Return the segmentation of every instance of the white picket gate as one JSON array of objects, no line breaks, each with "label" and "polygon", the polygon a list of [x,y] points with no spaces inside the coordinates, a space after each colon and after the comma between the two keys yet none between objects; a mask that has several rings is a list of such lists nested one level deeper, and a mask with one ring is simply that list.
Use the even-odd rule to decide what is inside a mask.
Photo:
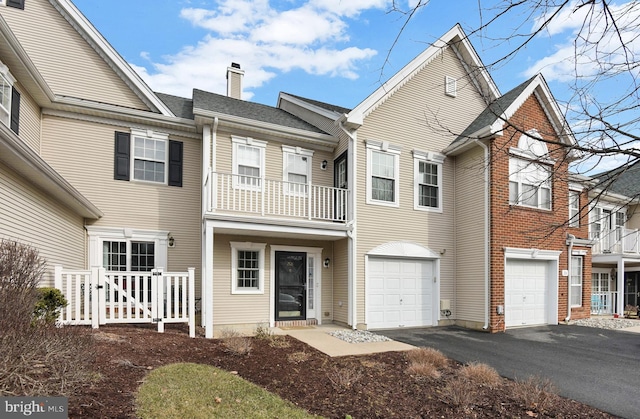
[{"label": "white picket gate", "polygon": [[164,323],[189,323],[189,336],[195,337],[195,287],[194,268],[189,268],[187,272],[164,272],[161,268],[148,272],[122,272],[106,271],[102,267],[89,270],[65,270],[60,266],[55,266],[55,287],[61,290],[69,304],[61,312],[59,320],[62,324],[79,325],[91,325],[94,329],[106,324],[123,323],[157,323],[158,332],[164,332]]}]

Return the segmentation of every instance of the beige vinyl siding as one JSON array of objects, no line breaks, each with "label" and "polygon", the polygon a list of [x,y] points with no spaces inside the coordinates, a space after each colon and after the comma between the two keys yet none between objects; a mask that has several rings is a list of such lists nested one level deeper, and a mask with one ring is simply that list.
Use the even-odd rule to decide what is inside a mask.
[{"label": "beige vinyl siding", "polygon": [[172,187],[161,184],[114,180],[114,131],[129,132],[129,127],[118,127],[51,116],[45,116],[43,120],[43,136],[48,140],[42,144],[42,155],[48,163],[105,214],[101,219],[91,224],[97,226],[170,231],[175,240],[175,247],[168,249],[168,269],[172,271],[183,271],[190,267],[196,268],[196,277],[200,278],[201,262],[201,210],[200,197],[201,161],[201,141],[192,139],[170,136],[171,140],[183,141],[183,187]]},{"label": "beige vinyl siding", "polygon": [[[630,217],[627,221],[626,226],[627,228],[634,229],[640,229],[640,213],[637,213],[640,209],[638,205],[631,205],[627,210],[627,216]],[[585,221],[580,221],[583,222],[587,222]]]},{"label": "beige vinyl siding", "polygon": [[348,290],[348,239],[338,241],[334,242],[334,256],[332,262],[334,273],[332,300],[332,304],[331,308],[334,321],[339,323],[348,324],[348,311],[349,307]]},{"label": "beige vinyl siding", "polygon": [[39,154],[40,150],[40,108],[38,105],[22,86],[17,84],[13,87],[19,91],[21,95],[20,104],[19,135],[20,139],[23,141]]},{"label": "beige vinyl siding", "polygon": [[458,257],[456,265],[456,299],[453,303],[453,314],[455,319],[476,322],[484,322],[485,292],[485,267],[486,263],[484,254],[486,242],[484,228],[486,220],[486,214],[483,210],[484,206],[484,153],[482,148],[478,146],[463,154],[456,157],[456,201],[455,214],[456,218],[455,229],[457,239],[456,244],[456,253]]},{"label": "beige vinyl siding", "polygon": [[17,176],[10,168],[0,163],[0,227],[0,238],[13,240],[33,246],[38,249],[40,256],[47,260],[47,275],[43,279],[43,285],[53,285],[53,266],[57,264],[70,269],[85,269],[85,237],[83,223],[83,218],[77,215],[41,190],[35,188],[21,176]]},{"label": "beige vinyl siding", "polygon": [[[333,260],[332,249],[332,242],[303,240],[286,238],[216,235],[214,239],[213,272],[213,305],[214,325],[217,327],[221,325],[238,325],[255,324],[270,321],[270,309],[274,308],[270,300],[274,277],[271,264],[271,245],[299,247],[322,248],[322,260],[329,258]],[[232,287],[231,278],[231,242],[266,243],[265,254],[264,292],[260,294],[231,294]],[[321,267],[322,311],[316,311],[318,316],[322,316],[324,311],[331,311],[331,302],[327,295],[327,290],[331,290],[332,275],[330,269]]]},{"label": "beige vinyl siding", "polygon": [[24,10],[8,7],[0,7],[0,15],[5,19],[27,53],[55,94],[79,98],[131,108],[148,110],[148,108],[98,54],[48,1],[28,1]]},{"label": "beige vinyl siding", "polygon": [[[266,169],[265,174],[266,178],[272,180],[283,180],[283,154],[282,145],[288,145],[295,146],[300,144],[285,143],[272,140],[267,140],[256,135],[250,135],[251,138],[262,141],[267,141],[265,160]],[[325,151],[314,150],[311,164],[312,170],[311,178],[313,185],[333,186],[333,153]],[[218,172],[231,174],[233,171],[233,145],[230,132],[219,132],[217,136],[216,151],[217,153],[216,164]],[[326,170],[322,170],[320,166],[323,160],[327,160],[328,166]],[[239,135],[233,135],[239,138],[247,138],[247,136]],[[312,147],[301,145],[301,148],[312,149]]]},{"label": "beige vinyl siding", "polygon": [[[441,57],[434,60],[364,119],[364,125],[357,131],[358,179],[357,211],[358,224],[356,265],[357,269],[357,285],[358,323],[364,322],[365,304],[365,255],[377,246],[390,241],[411,241],[426,247],[437,253],[445,250],[440,262],[440,299],[454,299],[454,261],[456,257],[455,247],[454,210],[456,204],[454,193],[454,163],[452,158],[446,158],[443,167],[443,213],[414,210],[414,167],[413,150],[440,152],[454,140],[455,136],[448,132],[459,133],[484,109],[484,102],[471,84],[463,79],[466,73],[458,58],[450,49],[446,49]],[[367,157],[366,140],[386,141],[403,149],[399,158],[399,208],[366,203]],[[446,96],[444,92],[445,75],[459,79],[457,97]],[[435,114],[439,120],[433,121]]]}]

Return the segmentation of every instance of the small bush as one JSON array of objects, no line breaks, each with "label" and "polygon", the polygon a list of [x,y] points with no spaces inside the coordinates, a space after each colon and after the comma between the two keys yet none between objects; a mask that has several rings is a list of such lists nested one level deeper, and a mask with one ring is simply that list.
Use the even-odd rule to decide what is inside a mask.
[{"label": "small bush", "polygon": [[413,376],[430,378],[437,379],[441,377],[441,373],[435,365],[428,363],[416,363],[411,363],[407,370],[408,373]]},{"label": "small bush", "polygon": [[547,409],[553,405],[557,396],[555,387],[552,382],[548,379],[537,376],[532,376],[523,381],[516,379],[513,388],[513,396],[524,404],[526,408],[533,409],[540,413],[544,413]]},{"label": "small bush", "polygon": [[261,322],[256,326],[255,331],[255,337],[258,339],[271,339],[273,335],[273,333],[270,328],[267,322]]},{"label": "small bush", "polygon": [[225,351],[231,354],[236,355],[248,355],[252,348],[252,343],[251,338],[243,335],[237,331],[232,329],[223,329],[220,338],[224,347]]},{"label": "small bush", "polygon": [[334,367],[327,372],[327,376],[331,384],[335,390],[339,393],[347,391],[351,389],[355,383],[359,381],[362,375],[358,370],[351,368],[346,368]]},{"label": "small bush", "polygon": [[288,361],[292,363],[297,364],[307,361],[310,357],[311,355],[307,352],[303,351],[300,351],[289,354],[287,357]]},{"label": "small bush", "polygon": [[269,346],[273,348],[287,348],[291,346],[290,342],[287,340],[286,336],[280,335],[272,335],[270,339],[269,340]]},{"label": "small bush", "polygon": [[457,377],[449,381],[444,390],[444,395],[447,401],[452,405],[464,411],[468,411],[471,405],[475,403],[477,396],[477,390],[474,384],[462,377]]},{"label": "small bush", "polygon": [[433,348],[417,348],[411,350],[407,352],[407,356],[409,360],[412,364],[430,364],[437,368],[445,368],[448,364],[448,358],[441,352]]},{"label": "small bush", "polygon": [[[69,396],[75,393],[88,382],[95,378],[95,374],[91,372],[91,364],[93,360],[92,340],[85,330],[77,328],[58,328],[51,322],[34,320],[39,293],[37,289],[44,272],[45,262],[34,248],[15,242],[4,240],[0,242],[0,396]],[[42,312],[46,319],[47,309]]]},{"label": "small bush", "polygon": [[502,383],[502,379],[495,369],[485,364],[475,362],[464,366],[459,371],[459,376],[464,379],[477,386],[485,386],[491,388],[496,387]]},{"label": "small bush", "polygon": [[34,310],[34,321],[43,321],[46,323],[55,323],[59,316],[60,312],[68,303],[66,299],[60,290],[52,287],[44,287],[37,290],[38,299],[36,302]]}]

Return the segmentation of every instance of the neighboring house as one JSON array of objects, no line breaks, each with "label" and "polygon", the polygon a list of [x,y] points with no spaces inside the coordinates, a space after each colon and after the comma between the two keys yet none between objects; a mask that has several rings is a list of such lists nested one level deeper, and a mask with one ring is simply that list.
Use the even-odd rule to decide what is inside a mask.
[{"label": "neighboring house", "polygon": [[2,2],[0,6],[0,81],[2,85],[0,111],[0,194],[3,204],[0,214],[0,237],[34,245],[49,264],[45,284],[52,285],[53,264],[69,269],[86,269],[99,265],[114,271],[147,271],[157,267],[184,272],[189,267],[200,267],[201,193],[201,135],[197,134],[193,116],[180,115],[149,89],[135,73],[68,0],[27,1],[15,7],[15,2]]},{"label": "neighboring house", "polygon": [[462,30],[456,26],[352,110],[344,110],[286,93],[280,95],[278,106],[316,125],[340,135],[342,144],[347,142],[348,182],[354,202],[353,261],[348,272],[350,315],[346,322],[359,328],[387,328],[436,325],[451,323],[493,331],[525,325],[555,324],[566,319],[590,316],[590,274],[591,258],[586,224],[568,226],[570,187],[566,176],[574,139],[543,78],[539,75],[501,96]]},{"label": "neighboring house", "polygon": [[252,329],[259,323],[283,326],[334,323],[369,329],[455,324],[495,332],[511,327],[548,324],[591,315],[591,255],[586,194],[567,174],[574,140],[543,78],[538,75],[502,96],[460,27],[455,26],[352,110],[281,92],[276,108],[241,100],[243,70],[235,63],[227,69],[227,97],[195,89],[190,99],[152,92],[68,0],[28,1],[24,8],[0,6],[0,70],[3,86],[0,107],[0,195],[6,203],[0,213],[0,236],[35,245],[51,264],[80,269],[102,266],[109,271],[144,271],[160,267],[174,271],[196,266],[206,337],[228,327]]},{"label": "neighboring house", "polygon": [[636,308],[640,303],[640,238],[639,234],[640,218],[638,211],[640,192],[640,164],[634,163],[593,177],[593,185],[589,192],[589,234],[593,242],[592,295],[591,310],[593,314],[622,314],[628,304]]}]

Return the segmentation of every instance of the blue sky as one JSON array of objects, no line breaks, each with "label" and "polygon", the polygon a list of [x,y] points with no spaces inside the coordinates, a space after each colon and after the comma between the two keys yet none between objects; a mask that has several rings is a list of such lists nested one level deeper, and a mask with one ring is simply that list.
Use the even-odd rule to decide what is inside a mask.
[{"label": "blue sky", "polygon": [[[467,33],[478,27],[481,17],[486,21],[496,11],[491,7],[499,0],[431,0],[415,14],[392,49],[394,41],[406,19],[406,15],[392,10],[393,0],[113,0],[109,1],[73,0],[75,4],[111,44],[155,91],[190,97],[193,87],[221,94],[226,94],[226,68],[233,62],[240,63],[245,73],[243,84],[243,99],[274,106],[280,90],[350,108],[354,107],[397,71],[458,22]],[[559,102],[570,99],[571,92],[566,88],[574,71],[572,40],[584,17],[577,13],[563,13],[555,23],[515,56],[489,71],[503,94],[540,70],[543,74]],[[537,16],[513,13],[484,32],[482,37],[470,38],[484,64],[490,64],[517,45],[518,39],[509,36],[514,28],[526,33],[535,27]],[[396,7],[407,10],[418,0],[395,0]],[[606,99],[607,89],[592,92]],[[581,71],[590,72],[589,62],[584,62]]]}]

